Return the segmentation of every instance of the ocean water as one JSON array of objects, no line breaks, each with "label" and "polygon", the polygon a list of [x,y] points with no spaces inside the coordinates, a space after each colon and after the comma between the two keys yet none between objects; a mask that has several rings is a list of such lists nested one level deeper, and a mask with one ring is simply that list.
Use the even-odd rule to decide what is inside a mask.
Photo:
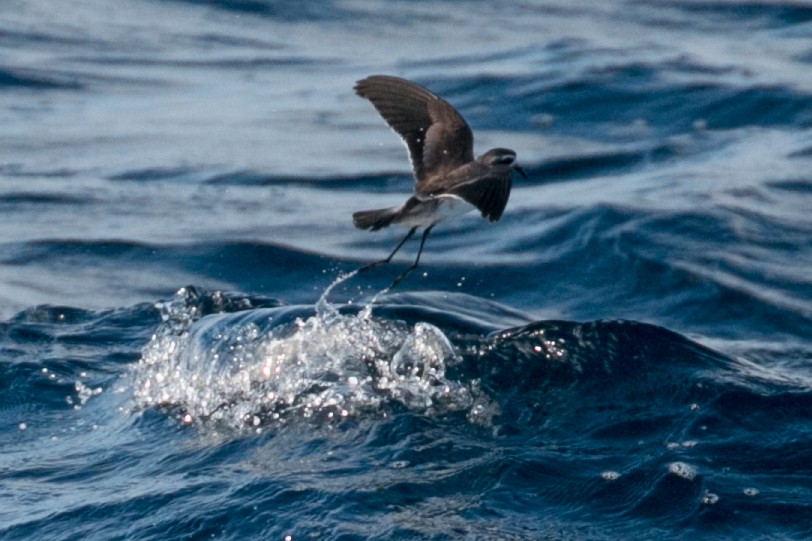
[{"label": "ocean water", "polygon": [[[812,521],[812,3],[791,1],[475,1],[74,0],[4,0],[0,13],[0,539],[127,539],[412,540],[811,539]],[[491,225],[473,214],[434,229],[417,270],[392,291],[384,289],[414,258],[418,241],[409,242],[393,262],[357,276],[351,271],[390,252],[404,231],[363,232],[352,227],[352,211],[402,203],[413,185],[404,148],[368,103],[353,94],[354,81],[374,73],[396,74],[426,85],[455,105],[471,124],[479,153],[493,146],[513,147],[530,178],[517,178],[503,220]]]}]

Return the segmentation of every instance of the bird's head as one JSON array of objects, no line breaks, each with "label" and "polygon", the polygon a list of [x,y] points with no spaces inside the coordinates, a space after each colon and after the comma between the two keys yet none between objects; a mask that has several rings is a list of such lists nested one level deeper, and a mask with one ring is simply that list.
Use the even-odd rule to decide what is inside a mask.
[{"label": "bird's head", "polygon": [[516,157],[516,152],[510,149],[502,148],[493,148],[477,158],[479,162],[490,167],[496,168],[505,167],[516,171],[526,178],[528,178],[524,170],[519,165],[515,163]]}]

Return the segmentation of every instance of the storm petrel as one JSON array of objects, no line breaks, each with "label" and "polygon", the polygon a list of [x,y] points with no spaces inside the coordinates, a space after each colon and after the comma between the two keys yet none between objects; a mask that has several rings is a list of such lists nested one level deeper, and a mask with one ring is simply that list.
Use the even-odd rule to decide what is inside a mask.
[{"label": "storm petrel", "polygon": [[515,163],[516,152],[505,148],[493,148],[475,159],[473,153],[473,133],[463,117],[447,102],[427,89],[407,80],[393,76],[375,75],[358,81],[354,88],[358,95],[369,100],[387,123],[402,139],[408,150],[415,179],[414,194],[403,205],[384,209],[359,211],[353,214],[354,225],[361,229],[374,231],[396,224],[411,228],[408,233],[386,258],[364,266],[358,271],[364,271],[390,261],[407,240],[421,227],[425,227],[415,261],[409,268],[395,279],[390,288],[395,286],[417,267],[428,235],[436,224],[476,209],[485,218],[492,222],[499,220],[507,204],[511,188],[513,169],[526,178],[525,172]]}]

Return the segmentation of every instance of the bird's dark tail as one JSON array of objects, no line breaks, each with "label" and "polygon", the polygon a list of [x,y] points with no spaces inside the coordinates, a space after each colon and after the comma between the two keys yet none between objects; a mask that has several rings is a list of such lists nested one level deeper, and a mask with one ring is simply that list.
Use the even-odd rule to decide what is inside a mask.
[{"label": "bird's dark tail", "polygon": [[360,229],[368,229],[375,231],[387,227],[392,224],[395,219],[400,213],[401,207],[394,207],[390,208],[373,210],[360,211],[353,213],[353,222],[356,227]]}]

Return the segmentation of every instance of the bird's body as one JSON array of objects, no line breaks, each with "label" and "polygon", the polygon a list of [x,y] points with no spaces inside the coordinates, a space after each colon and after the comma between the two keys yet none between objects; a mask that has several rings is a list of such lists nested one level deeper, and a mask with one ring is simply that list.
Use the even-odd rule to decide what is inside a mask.
[{"label": "bird's body", "polygon": [[361,229],[368,229],[375,231],[393,224],[409,227],[427,227],[463,215],[477,208],[458,196],[450,194],[441,194],[436,196],[423,197],[413,196],[403,205],[384,209],[357,212],[353,214],[354,224]]},{"label": "bird's body", "polygon": [[359,81],[355,86],[356,94],[371,101],[381,115],[407,146],[415,178],[414,194],[401,206],[374,210],[360,211],[353,214],[354,225],[361,229],[377,230],[396,224],[411,228],[409,233],[386,259],[369,264],[363,270],[388,262],[419,226],[425,228],[419,251],[414,264],[392,284],[395,285],[417,266],[425,241],[433,225],[477,209],[489,221],[498,221],[506,206],[511,188],[513,170],[524,173],[515,162],[516,152],[503,148],[492,149],[475,159],[473,153],[473,134],[462,116],[446,101],[421,86],[401,78],[377,75]]}]

